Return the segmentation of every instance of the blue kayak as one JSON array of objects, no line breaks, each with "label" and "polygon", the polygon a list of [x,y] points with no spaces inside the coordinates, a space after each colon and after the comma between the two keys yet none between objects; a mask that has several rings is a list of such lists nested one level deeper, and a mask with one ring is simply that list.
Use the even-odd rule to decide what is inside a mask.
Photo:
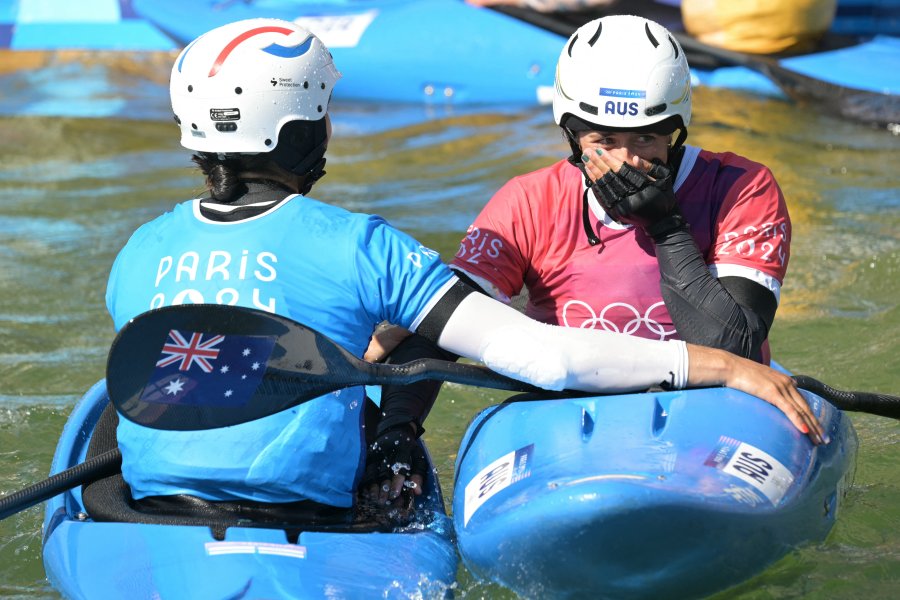
[{"label": "blue kayak", "polygon": [[[180,0],[82,1],[75,3],[22,0],[15,2],[0,0],[0,49],[27,50],[176,51],[199,35],[217,26],[240,19],[266,17],[296,21],[318,34],[332,51],[337,65],[345,76],[335,90],[335,99],[409,103],[531,105],[551,101],[555,66],[565,40],[560,31],[571,32],[592,14],[552,15],[523,11],[508,14],[467,4],[462,0],[268,0],[264,1]],[[900,90],[900,0],[843,0],[832,30],[854,41],[838,50],[823,51],[779,60],[780,65],[809,77],[845,87],[897,96]],[[781,96],[781,90],[765,76],[749,68],[718,65],[704,66],[698,62],[693,70],[694,83]],[[644,1],[627,9],[656,20],[676,31],[680,26],[679,7],[669,2]]]},{"label": "blue kayak", "polygon": [[756,574],[800,544],[824,539],[832,528],[854,473],[858,440],[849,418],[819,397],[804,392],[832,443],[817,448],[772,405],[727,387],[684,391],[559,399],[524,398],[485,409],[470,423],[457,459],[453,515],[459,550],[466,566],[479,577],[505,585],[525,597],[612,599],[701,597],[732,586]]},{"label": "blue kayak", "polygon": [[176,0],[133,0],[134,8],[142,16],[184,45],[209,29],[237,20],[258,17],[278,18],[297,22],[317,34],[331,51],[337,66],[344,76],[335,89],[335,98],[385,102],[433,102],[457,104],[489,103],[535,104],[551,97],[555,66],[563,41],[559,36],[491,10],[479,9],[458,0],[351,0],[300,2],[287,0],[252,3],[205,0],[189,3]]},{"label": "blue kayak", "polygon": [[[456,579],[457,558],[439,486],[432,476],[415,508],[416,519],[401,529],[384,532],[357,527],[322,527],[306,529],[301,522],[284,528],[256,526],[183,525],[168,524],[159,515],[149,518],[153,523],[100,520],[85,503],[85,496],[98,495],[88,487],[100,485],[106,496],[127,495],[127,487],[118,475],[52,498],[47,505],[43,531],[43,557],[47,576],[54,587],[66,598],[91,599],[212,598],[381,598],[444,597]],[[104,380],[99,382],[81,399],[72,413],[60,439],[52,465],[54,474],[83,462],[94,434],[101,429],[108,401]],[[104,497],[100,504],[115,506],[118,501],[121,513],[141,516],[128,502],[129,498]]]}]

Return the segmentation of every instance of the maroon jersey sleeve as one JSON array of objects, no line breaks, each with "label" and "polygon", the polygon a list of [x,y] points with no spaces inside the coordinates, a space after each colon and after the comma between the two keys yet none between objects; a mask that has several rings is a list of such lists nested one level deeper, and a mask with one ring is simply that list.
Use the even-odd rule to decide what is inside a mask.
[{"label": "maroon jersey sleeve", "polygon": [[740,163],[745,172],[731,184],[722,203],[708,262],[719,268],[719,276],[734,274],[742,267],[753,270],[776,280],[779,284],[783,283],[790,254],[791,225],[785,201],[782,192],[770,170],[762,165],[732,155],[732,160]]},{"label": "maroon jersey sleeve", "polygon": [[508,299],[521,292],[533,249],[535,232],[534,217],[529,208],[528,194],[517,177],[503,186],[491,199],[469,227],[452,262],[452,266],[488,283],[497,289],[488,292],[498,292]]}]

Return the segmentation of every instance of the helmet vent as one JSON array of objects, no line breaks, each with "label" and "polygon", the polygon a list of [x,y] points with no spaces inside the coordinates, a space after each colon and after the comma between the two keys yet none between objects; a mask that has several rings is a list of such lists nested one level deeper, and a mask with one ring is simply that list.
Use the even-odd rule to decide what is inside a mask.
[{"label": "helmet vent", "polygon": [[579,107],[586,112],[594,115],[598,115],[599,111],[597,107],[583,102],[579,102]]},{"label": "helmet vent", "polygon": [[665,111],[667,107],[667,103],[661,103],[661,104],[651,107],[646,108],[645,111],[646,116],[653,116],[657,114],[661,113]]},{"label": "helmet vent", "polygon": [[598,24],[597,30],[587,43],[592,47],[595,44],[601,33],[603,24],[601,20]]},{"label": "helmet vent", "polygon": [[569,57],[572,57],[572,49],[574,45],[578,38],[578,34],[575,34],[570,43],[567,50]]},{"label": "helmet vent", "polygon": [[648,38],[654,47],[655,48],[659,46],[659,43],[653,35],[650,30],[649,25],[648,23],[645,23],[645,31]]},{"label": "helmet vent", "polygon": [[674,50],[676,60],[679,56],[679,50],[678,46],[675,41],[671,36],[669,36],[669,40]]}]

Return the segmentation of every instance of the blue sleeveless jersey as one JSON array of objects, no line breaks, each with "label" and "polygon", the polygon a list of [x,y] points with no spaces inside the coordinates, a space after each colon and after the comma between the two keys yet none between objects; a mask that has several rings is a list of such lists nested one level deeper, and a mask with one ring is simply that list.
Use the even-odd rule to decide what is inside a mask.
[{"label": "blue sleeveless jersey", "polygon": [[[356,214],[300,196],[292,196],[255,218],[229,223],[213,222],[200,215],[199,200],[189,201],[138,229],[117,257],[110,276],[106,300],[117,330],[133,317],[154,307],[189,303],[214,303],[252,307],[283,315],[318,330],[357,356],[362,356],[376,324],[385,320],[413,330],[456,279],[434,252],[375,216]],[[253,422],[209,431],[181,432],[152,430],[121,418],[117,434],[123,457],[123,474],[135,497],[186,493],[212,500],[246,499],[269,502],[290,502],[307,499],[342,507],[350,507],[364,460],[362,421],[363,389],[350,387]]]}]

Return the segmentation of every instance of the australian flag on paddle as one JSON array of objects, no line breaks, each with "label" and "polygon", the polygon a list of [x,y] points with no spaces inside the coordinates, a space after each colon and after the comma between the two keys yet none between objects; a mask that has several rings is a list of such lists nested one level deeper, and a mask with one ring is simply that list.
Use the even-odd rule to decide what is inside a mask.
[{"label": "australian flag on paddle", "polygon": [[200,333],[173,329],[169,333],[166,341],[163,345],[153,373],[141,395],[140,400],[151,403],[236,407],[243,406],[252,398],[264,375],[275,343],[275,336],[224,335]]}]

